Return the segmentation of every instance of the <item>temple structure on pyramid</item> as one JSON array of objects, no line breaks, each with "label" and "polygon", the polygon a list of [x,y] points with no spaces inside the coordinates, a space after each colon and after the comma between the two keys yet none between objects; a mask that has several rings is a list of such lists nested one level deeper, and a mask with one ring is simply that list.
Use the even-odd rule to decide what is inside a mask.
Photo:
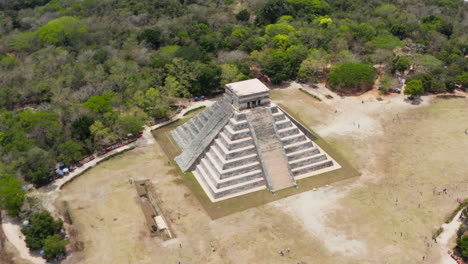
[{"label": "temple structure on pyramid", "polygon": [[216,202],[222,200],[261,190],[266,188],[273,192],[297,185],[297,180],[316,175],[342,167],[315,143],[317,137],[282,109],[270,102],[269,89],[257,79],[226,84],[226,94],[211,106],[187,122],[171,132],[172,136],[182,150],[181,154],[174,159],[184,172],[191,171],[212,202]]}]

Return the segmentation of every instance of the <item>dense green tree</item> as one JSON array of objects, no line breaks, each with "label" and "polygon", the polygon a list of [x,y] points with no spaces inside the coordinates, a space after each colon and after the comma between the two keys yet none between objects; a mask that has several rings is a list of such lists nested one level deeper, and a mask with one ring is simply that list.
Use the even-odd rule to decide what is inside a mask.
[{"label": "dense green tree", "polygon": [[108,112],[112,111],[112,103],[113,97],[109,94],[104,94],[106,95],[98,96],[94,96],[90,98],[84,103],[83,102],[83,106],[92,110],[93,112],[102,114]]},{"label": "dense green tree", "polygon": [[391,27],[390,31],[393,35],[402,39],[407,36],[408,30],[406,25],[400,24],[395,24]]},{"label": "dense green tree", "polygon": [[37,34],[37,32],[27,31],[28,32],[23,32],[16,35],[14,37],[11,43],[10,42],[10,46],[14,51],[23,52],[30,52],[38,49],[39,44],[39,40]]},{"label": "dense green tree", "polygon": [[302,61],[307,58],[308,54],[308,51],[306,47],[301,45],[294,45],[289,47],[286,51],[287,54],[291,65],[292,73],[293,75],[298,72],[299,67]]},{"label": "dense green tree", "polygon": [[397,47],[401,47],[405,44],[396,37],[391,35],[379,35],[375,37],[369,42],[368,41],[368,46],[372,47],[374,49],[387,49],[391,50]]},{"label": "dense green tree", "polygon": [[395,63],[394,67],[396,71],[403,72],[409,69],[411,65],[411,59],[408,57],[399,57],[395,62]]},{"label": "dense green tree", "polygon": [[412,81],[415,80],[421,81],[422,85],[423,88],[425,92],[437,93],[444,92],[447,90],[444,83],[440,80],[438,78],[442,78],[444,77],[440,76],[439,75],[437,79],[433,74],[426,73],[424,74],[418,74],[409,78],[405,79],[407,83]]},{"label": "dense green tree", "polygon": [[441,33],[447,36],[448,37],[450,37],[453,32],[453,26],[452,24],[445,21],[442,17],[434,15],[429,15],[431,16],[424,17],[422,20],[423,24],[421,24],[421,28],[431,31],[436,31]]},{"label": "dense green tree", "polygon": [[286,23],[281,23],[277,24],[271,24],[266,26],[265,31],[266,35],[270,37],[273,37],[279,35],[287,35],[295,31],[294,27]]},{"label": "dense green tree", "polygon": [[365,91],[371,88],[374,81],[374,70],[371,65],[366,64],[354,63],[346,62],[333,67],[330,73],[329,78],[329,83],[331,87],[336,89],[341,92],[348,92]]},{"label": "dense green tree", "polygon": [[32,215],[29,219],[29,226],[23,227],[22,232],[26,236],[25,240],[26,244],[30,250],[39,250],[44,246],[44,242],[46,238],[55,234],[59,232],[63,229],[63,222],[60,220],[54,220],[48,211],[44,211],[37,214]]},{"label": "dense green tree", "polygon": [[356,36],[358,40],[360,40],[364,42],[370,41],[376,34],[376,31],[373,26],[368,23],[362,23],[358,25],[355,30],[355,36]]},{"label": "dense green tree", "polygon": [[83,115],[72,122],[71,132],[73,137],[75,138],[83,141],[87,139],[91,136],[90,127],[94,122],[95,121],[92,117],[85,115]]},{"label": "dense green tree", "polygon": [[417,96],[422,94],[424,93],[424,89],[421,81],[419,80],[412,80],[405,84],[404,94],[413,96]]},{"label": "dense green tree", "polygon": [[61,45],[72,45],[74,41],[78,40],[81,36],[87,32],[87,28],[83,22],[76,18],[67,16],[55,19],[38,29],[38,36],[41,41],[46,44]]},{"label": "dense green tree", "polygon": [[62,238],[58,233],[54,235],[49,236],[44,240],[43,245],[44,252],[43,256],[48,259],[55,258],[58,254],[63,253],[65,253],[66,249],[66,245],[70,242],[69,241]]},{"label": "dense green tree", "polygon": [[161,32],[159,29],[155,28],[151,29],[150,27],[150,29],[146,29],[141,32],[137,37],[137,40],[140,42],[144,41],[154,49],[158,49],[161,45],[163,41],[162,42]]},{"label": "dense green tree", "polygon": [[330,11],[330,7],[327,2],[320,0],[287,0],[288,3],[291,4],[296,13],[301,14],[299,15],[312,14],[324,15],[329,13]]},{"label": "dense green tree", "polygon": [[383,17],[387,17],[390,15],[395,13],[398,9],[395,5],[389,4],[382,4],[382,5],[375,9],[375,12],[378,16]]},{"label": "dense green tree", "polygon": [[289,47],[291,43],[290,39],[288,35],[280,34],[276,35],[275,35],[272,39],[275,44],[276,47],[284,50],[288,47]]},{"label": "dense green tree", "polygon": [[270,78],[273,83],[277,84],[290,78],[292,73],[291,68],[291,63],[287,53],[279,50],[272,49],[268,49],[262,61],[260,62],[262,67],[262,72]]},{"label": "dense green tree", "polygon": [[18,214],[23,203],[24,197],[24,192],[21,188],[22,184],[21,180],[17,178],[12,174],[8,174],[0,172],[0,209],[7,210],[10,215],[14,216],[18,215]]},{"label": "dense green tree", "polygon": [[198,63],[195,67],[195,73],[197,77],[190,90],[191,95],[205,95],[215,90],[222,88],[220,83],[221,79],[221,68],[214,64],[213,63],[207,64]]},{"label": "dense green tree", "polygon": [[464,73],[458,76],[457,75],[456,82],[456,83],[460,85],[465,89],[467,89],[468,87],[468,72],[464,72]]},{"label": "dense green tree", "polygon": [[135,116],[132,116],[129,115],[125,116],[120,116],[117,121],[116,124],[117,128],[117,132],[118,130],[121,137],[125,137],[128,134],[138,135],[138,132],[143,129],[143,121],[139,118]]},{"label": "dense green tree", "polygon": [[164,90],[167,95],[172,96],[184,96],[186,97],[190,95],[190,91],[192,87],[192,82],[196,80],[197,76],[193,69],[193,64],[184,59],[178,58],[172,59],[172,63],[166,65],[167,76],[165,80]]},{"label": "dense green tree", "polygon": [[248,21],[250,17],[250,14],[248,10],[246,9],[241,10],[239,13],[236,14],[236,19],[240,21]]},{"label": "dense green tree", "polygon": [[443,62],[439,60],[435,57],[431,55],[427,54],[421,55],[423,54],[415,54],[413,61],[414,65],[416,69],[417,70],[422,73],[427,73],[439,68],[443,65]]},{"label": "dense green tree", "polygon": [[456,241],[457,245],[457,248],[460,250],[463,257],[468,258],[468,235],[467,237],[466,235],[459,238],[458,237]]},{"label": "dense green tree", "polygon": [[30,181],[35,184],[40,185],[49,183],[54,174],[51,171],[54,165],[54,160],[52,154],[38,147],[34,147],[27,151],[23,156],[18,162],[19,170],[24,173],[26,180]]},{"label": "dense green tree", "polygon": [[286,0],[268,0],[263,7],[261,7],[258,13],[259,19],[263,24],[268,24],[275,23],[279,17],[283,15],[288,13],[286,5]]},{"label": "dense green tree", "polygon": [[228,83],[236,82],[241,81],[247,79],[247,76],[242,73],[235,64],[225,64],[221,66],[222,73],[221,74],[221,85],[223,85],[223,86]]},{"label": "dense green tree", "polygon": [[311,56],[304,60],[300,65],[298,73],[298,78],[302,80],[313,81],[315,82],[325,75],[324,70],[326,68],[328,61],[328,54],[317,51],[311,54]]},{"label": "dense green tree", "polygon": [[78,143],[72,140],[69,140],[64,143],[58,146],[58,154],[57,159],[62,162],[66,164],[70,164],[79,161],[81,157],[82,158],[83,154],[83,150],[82,146]]},{"label": "dense green tree", "polygon": [[97,120],[94,124],[90,126],[90,131],[93,138],[94,143],[99,147],[101,148],[112,144],[117,140],[117,138],[114,132],[108,127],[104,126],[104,125],[101,121]]}]

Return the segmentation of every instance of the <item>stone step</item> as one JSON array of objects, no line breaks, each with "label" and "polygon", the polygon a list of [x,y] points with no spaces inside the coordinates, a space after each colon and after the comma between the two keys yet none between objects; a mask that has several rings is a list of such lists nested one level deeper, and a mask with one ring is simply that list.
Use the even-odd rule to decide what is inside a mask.
[{"label": "stone step", "polygon": [[196,115],[200,117],[200,121],[202,122],[203,126],[207,123],[205,122],[208,122],[209,118],[208,117],[207,109],[206,109],[203,111],[198,115]]},{"label": "stone step", "polygon": [[256,145],[248,145],[248,146],[232,150],[228,150],[222,143],[219,139],[215,139],[213,146],[217,148],[219,152],[220,153],[221,153],[226,160],[228,160],[246,155],[247,154],[257,153],[255,146]]},{"label": "stone step", "polygon": [[235,120],[237,121],[241,121],[246,120],[246,115],[244,114],[236,114],[234,117]]},{"label": "stone step", "polygon": [[226,125],[223,130],[228,137],[232,140],[234,140],[241,139],[245,137],[250,136],[251,133],[249,128],[247,128],[240,130],[236,130],[238,131],[233,130],[231,126],[230,125]]},{"label": "stone step", "polygon": [[203,128],[204,125],[202,120],[201,119],[201,114],[198,115],[193,118],[195,126],[196,126],[199,131]]},{"label": "stone step", "polygon": [[286,117],[283,113],[279,112],[274,114],[273,113],[273,118],[275,123],[279,121],[285,120],[286,118]]},{"label": "stone step", "polygon": [[319,149],[313,146],[312,147],[304,149],[301,149],[297,151],[287,154],[287,157],[289,162],[309,156],[316,155],[321,153]]},{"label": "stone step", "polygon": [[310,172],[333,166],[333,161],[331,160],[329,160],[322,163],[316,164],[308,165],[294,169],[295,170],[292,170],[293,175],[296,176]]},{"label": "stone step", "polygon": [[248,123],[246,119],[240,120],[239,121],[234,118],[232,118],[229,120],[229,124],[235,132],[236,131],[241,130],[246,128],[248,129],[249,127]]},{"label": "stone step", "polygon": [[213,183],[211,184],[217,188],[215,189],[225,188],[233,185],[252,180],[256,178],[262,178],[263,174],[261,170],[256,170],[242,174],[232,177],[225,179],[220,179],[216,177],[214,173],[211,169],[210,167],[206,167],[205,163],[201,163],[197,166],[203,171],[203,174]]},{"label": "stone step", "polygon": [[[197,167],[198,173],[205,179],[205,183],[207,183],[212,190],[216,193],[225,191],[230,189],[234,189],[241,186],[246,186],[246,187],[253,182],[264,181],[264,177],[257,177],[253,178],[243,181],[233,184],[229,185],[219,188],[214,185],[209,179],[209,177],[206,172],[202,167]],[[228,179],[231,180],[231,179],[232,178]]]},{"label": "stone step", "polygon": [[253,140],[251,136],[240,139],[234,141],[229,139],[229,138],[222,130],[219,134],[219,137],[218,137],[227,149],[232,150],[245,147],[253,144]]},{"label": "stone step", "polygon": [[212,168],[212,169],[220,179],[223,179],[231,177],[238,175],[255,170],[260,169],[261,167],[259,161],[254,161],[250,163],[228,169],[223,169],[219,166],[218,165],[214,159],[214,158],[209,152],[205,154],[205,159]]},{"label": "stone step", "polygon": [[316,156],[306,157],[302,158],[289,163],[290,167],[292,170],[296,169],[312,164],[326,160],[327,160],[327,156],[325,155],[314,155]]},{"label": "stone step", "polygon": [[308,139],[302,133],[298,133],[298,134],[293,135],[282,138],[281,140],[283,144],[283,146],[286,146],[295,143],[305,141]]},{"label": "stone step", "polygon": [[293,126],[292,122],[289,120],[285,119],[280,121],[279,121],[275,123],[278,130],[280,130],[291,127]]},{"label": "stone step", "polygon": [[257,153],[249,154],[233,159],[229,160],[225,160],[219,151],[215,148],[210,148],[210,153],[221,163],[218,163],[222,169],[227,169],[231,168],[245,164],[247,164],[253,161],[258,160]]},{"label": "stone step", "polygon": [[278,134],[281,139],[283,139],[285,137],[297,134],[299,133],[299,129],[297,127],[293,126],[292,127],[288,127],[280,130],[278,130]]},{"label": "stone step", "polygon": [[190,142],[195,136],[195,135],[192,131],[188,126],[187,124],[183,124],[181,127],[181,130],[179,132],[182,137],[186,138],[186,141]]},{"label": "stone step", "polygon": [[177,129],[176,129],[172,131],[171,134],[173,138],[177,143],[181,149],[182,150],[186,148],[187,144],[187,143],[184,138],[181,137]]},{"label": "stone step", "polygon": [[265,180],[261,179],[257,181],[253,181],[237,186],[220,191],[218,190],[215,192],[205,178],[199,174],[199,171],[195,170],[194,175],[197,180],[205,191],[209,197],[211,201],[215,202],[216,201],[225,199],[252,192],[264,189],[266,187]]},{"label": "stone step", "polygon": [[193,118],[187,122],[188,128],[191,130],[192,134],[196,136],[199,132],[199,130],[196,126],[194,122]]},{"label": "stone step", "polygon": [[304,142],[299,142],[291,144],[285,147],[285,150],[286,154],[287,154],[300,150],[309,148],[313,146],[312,142],[310,141],[302,141]]},{"label": "stone step", "polygon": [[177,131],[176,131],[179,136],[183,141],[184,147],[187,147],[188,146],[190,142],[189,140],[189,136],[186,135],[185,129],[181,126],[180,126]]}]

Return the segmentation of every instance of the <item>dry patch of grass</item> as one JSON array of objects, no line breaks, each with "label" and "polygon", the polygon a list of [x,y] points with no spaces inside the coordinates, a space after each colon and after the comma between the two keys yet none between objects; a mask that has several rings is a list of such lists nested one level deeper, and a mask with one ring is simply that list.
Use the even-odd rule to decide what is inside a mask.
[{"label": "dry patch of grass", "polygon": [[[370,249],[370,259],[376,259],[384,254],[389,263],[408,263],[421,260],[423,255],[429,263],[437,263],[438,252],[427,246],[433,234],[457,205],[456,198],[465,198],[468,185],[466,174],[466,151],[468,147],[468,137],[464,133],[468,118],[462,109],[468,109],[467,100],[447,101],[439,100],[429,107],[419,108],[408,112],[401,116],[401,121],[387,127],[384,137],[367,142],[371,145],[377,145],[375,166],[368,173],[377,180],[368,183],[351,191],[348,196],[338,202],[343,208],[335,213],[343,217],[335,224],[346,230],[359,230],[358,236],[367,241]],[[347,144],[357,148],[356,143],[350,140]],[[439,194],[444,188],[448,188],[448,194]],[[360,163],[366,162],[360,157]]]}]

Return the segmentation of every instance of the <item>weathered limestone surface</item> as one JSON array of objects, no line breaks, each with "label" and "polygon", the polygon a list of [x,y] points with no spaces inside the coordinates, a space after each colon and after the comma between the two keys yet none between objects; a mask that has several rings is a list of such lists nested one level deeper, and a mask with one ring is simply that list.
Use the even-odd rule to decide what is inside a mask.
[{"label": "weathered limestone surface", "polygon": [[[219,132],[229,120],[233,113],[233,109],[225,96],[204,112],[207,111],[205,124],[197,133],[192,129],[193,119],[176,129],[172,134],[177,143],[182,149],[183,151],[181,155],[177,156],[175,160],[183,171],[188,171],[193,168],[194,164],[205,150],[208,147]],[[201,136],[195,136],[199,134]]]}]

